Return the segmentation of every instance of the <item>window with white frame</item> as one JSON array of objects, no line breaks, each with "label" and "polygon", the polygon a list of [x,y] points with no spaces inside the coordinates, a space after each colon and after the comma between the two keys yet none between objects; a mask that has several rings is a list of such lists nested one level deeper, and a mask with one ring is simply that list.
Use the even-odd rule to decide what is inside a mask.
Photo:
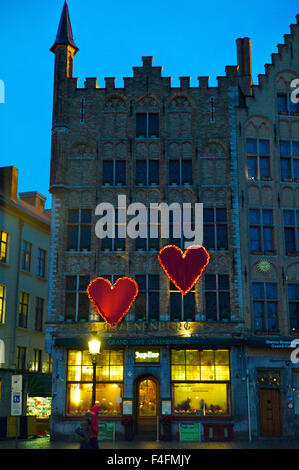
[{"label": "window with white frame", "polygon": [[299,103],[294,103],[291,98],[291,93],[278,93],[277,96],[277,108],[278,114],[287,115],[298,115],[299,113]]},{"label": "window with white frame", "polygon": [[254,331],[278,331],[278,306],[277,283],[269,282],[253,282],[252,285],[253,310],[254,314]]},{"label": "window with white frame", "polygon": [[274,254],[273,229],[274,231],[273,218],[273,209],[249,209],[250,237],[250,249],[251,253],[261,253]]},{"label": "window with white frame", "polygon": [[220,250],[228,250],[227,220],[227,208],[203,208],[203,228],[204,232],[203,233],[204,245],[207,249]]},{"label": "window with white frame", "polygon": [[169,186],[184,185],[193,185],[192,168],[192,159],[179,158],[181,159],[173,159],[169,160]]},{"label": "window with white frame", "polygon": [[148,112],[146,113],[136,113],[136,138],[159,138],[159,113],[154,113]]},{"label": "window with white frame", "polygon": [[255,139],[248,138],[246,141],[247,167],[247,180],[271,180],[270,163],[270,140],[264,139]]},{"label": "window with white frame", "polygon": [[90,302],[86,291],[90,281],[90,276],[86,274],[78,274],[74,275],[65,275],[65,321],[88,321],[89,317],[89,304]]},{"label": "window with white frame", "polygon": [[146,236],[140,236],[135,239],[135,251],[159,251],[160,245],[160,215],[159,210],[156,211],[156,215],[152,215],[152,221],[150,214],[154,214],[155,209],[151,207],[151,210],[147,209],[146,216],[146,220],[145,224],[139,224],[139,230],[141,234]]},{"label": "window with white frame", "polygon": [[155,186],[159,185],[159,160],[155,159],[137,159],[136,162],[136,186]]},{"label": "window with white frame", "polygon": [[283,209],[284,228],[285,246],[285,251],[286,255],[297,255],[299,251],[299,210],[291,209]]},{"label": "window with white frame", "polygon": [[135,279],[138,285],[138,295],[135,301],[135,320],[152,321],[159,321],[159,303],[160,299],[159,295],[160,289],[160,276],[153,274],[141,274],[139,275],[135,275]]},{"label": "window with white frame", "polygon": [[205,292],[205,317],[206,321],[230,321],[230,297],[229,274],[207,274],[204,276]]},{"label": "window with white frame", "polygon": [[103,166],[102,179],[103,185],[110,186],[126,186],[126,160],[121,160],[111,159],[109,160],[103,160]]},{"label": "window with white frame", "polygon": [[101,249],[104,251],[125,251],[126,245],[126,237],[122,236],[127,233],[126,232],[126,224],[127,223],[123,222],[120,223],[118,217],[119,217],[118,212],[119,211],[115,211],[114,237],[106,237],[101,240]]},{"label": "window with white frame", "polygon": [[170,321],[195,321],[196,306],[195,293],[195,286],[193,286],[187,294],[183,295],[171,281],[169,282],[170,302]]},{"label": "window with white frame", "polygon": [[282,181],[290,181],[299,182],[299,142],[291,141],[280,141],[280,156],[281,178]]},{"label": "window with white frame", "polygon": [[90,251],[91,245],[91,210],[89,209],[80,208],[80,209],[68,209],[67,234],[67,251]]}]

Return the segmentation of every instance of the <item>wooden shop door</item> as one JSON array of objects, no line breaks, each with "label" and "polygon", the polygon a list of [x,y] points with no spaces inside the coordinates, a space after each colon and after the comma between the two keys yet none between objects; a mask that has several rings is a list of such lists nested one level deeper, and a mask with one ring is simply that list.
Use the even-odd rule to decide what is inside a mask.
[{"label": "wooden shop door", "polygon": [[260,389],[259,392],[260,418],[260,435],[264,437],[276,437],[281,436],[281,413],[280,394],[280,390],[274,389]]},{"label": "wooden shop door", "polygon": [[145,377],[144,376],[137,381],[136,388],[136,436],[135,434],[136,439],[145,440],[156,440],[157,415],[159,414],[159,405],[160,401],[159,394],[159,383],[157,379],[151,376]]}]

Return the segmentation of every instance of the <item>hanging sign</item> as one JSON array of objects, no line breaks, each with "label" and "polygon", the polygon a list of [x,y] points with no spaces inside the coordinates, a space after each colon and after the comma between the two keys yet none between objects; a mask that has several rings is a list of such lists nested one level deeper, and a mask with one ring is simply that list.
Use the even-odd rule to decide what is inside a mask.
[{"label": "hanging sign", "polygon": [[12,392],[21,392],[22,390],[22,375],[12,375],[12,379],[11,388]]},{"label": "hanging sign", "polygon": [[164,270],[166,274],[172,282],[183,295],[187,294],[190,290],[200,278],[209,261],[210,255],[204,247],[199,245],[192,245],[183,253],[181,249],[174,245],[167,245],[161,249],[158,258],[161,266]]}]

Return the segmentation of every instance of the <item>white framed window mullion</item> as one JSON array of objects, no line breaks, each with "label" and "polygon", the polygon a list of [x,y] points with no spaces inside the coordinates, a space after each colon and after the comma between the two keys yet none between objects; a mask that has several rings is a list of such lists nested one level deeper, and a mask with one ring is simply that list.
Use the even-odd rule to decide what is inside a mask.
[{"label": "white framed window mullion", "polygon": [[218,274],[216,274],[216,303],[217,317],[217,321],[220,321],[219,314],[219,304],[220,304],[219,300],[219,296],[220,294],[219,289]]},{"label": "white framed window mullion", "polygon": [[148,321],[149,304],[149,278],[148,274],[144,275],[146,276],[146,313],[145,311],[146,315],[146,320]]},{"label": "white framed window mullion", "polygon": [[78,211],[78,238],[77,247],[77,251],[80,251],[81,235],[81,208],[79,208]]}]

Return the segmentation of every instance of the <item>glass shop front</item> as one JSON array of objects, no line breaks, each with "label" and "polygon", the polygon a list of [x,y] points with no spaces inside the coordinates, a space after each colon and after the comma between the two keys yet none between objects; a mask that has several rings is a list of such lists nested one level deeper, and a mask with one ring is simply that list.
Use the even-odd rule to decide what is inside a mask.
[{"label": "glass shop front", "polygon": [[[230,354],[228,349],[197,349],[169,348],[167,364],[161,364],[162,348],[134,348],[134,373],[135,387],[132,399],[131,413],[134,421],[138,422],[138,417],[172,415],[174,419],[197,417],[202,421],[210,417],[228,418],[231,414]],[[124,356],[126,351],[122,349],[108,349],[101,351],[96,368],[96,401],[100,406],[100,413],[101,419],[122,417],[129,414],[127,405],[128,397],[124,397],[124,386],[127,379]],[[67,374],[66,417],[81,417],[91,408],[92,402],[93,378],[93,367],[87,350],[72,350],[68,350]],[[170,382],[166,385],[169,391],[168,403],[163,402],[164,398],[161,394],[161,383],[166,375],[164,367],[168,368],[168,375]],[[148,365],[151,371],[148,376],[143,373]],[[143,372],[142,376],[137,376],[141,365]]]}]

